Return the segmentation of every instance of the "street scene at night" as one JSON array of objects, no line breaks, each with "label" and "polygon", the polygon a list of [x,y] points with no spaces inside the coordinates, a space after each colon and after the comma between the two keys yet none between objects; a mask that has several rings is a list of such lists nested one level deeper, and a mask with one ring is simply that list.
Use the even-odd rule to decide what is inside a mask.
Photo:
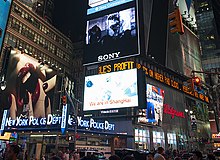
[{"label": "street scene at night", "polygon": [[0,160],[215,160],[220,159],[220,28],[220,0],[215,0],[68,0],[64,1],[56,0],[0,0]]}]

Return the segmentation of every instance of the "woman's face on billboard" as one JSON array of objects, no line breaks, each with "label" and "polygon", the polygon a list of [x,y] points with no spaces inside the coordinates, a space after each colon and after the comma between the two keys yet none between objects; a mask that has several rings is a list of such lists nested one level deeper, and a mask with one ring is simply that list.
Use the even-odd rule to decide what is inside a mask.
[{"label": "woman's face on billboard", "polygon": [[44,117],[51,112],[50,105],[50,100],[47,96],[45,91],[48,87],[48,85],[55,85],[55,82],[49,84],[46,80],[46,67],[38,63],[35,59],[24,54],[18,51],[17,52],[13,50],[10,56],[9,65],[7,75],[7,87],[6,89],[9,94],[9,104],[11,112],[18,112],[13,114],[13,119],[17,115],[24,112],[29,116]]}]

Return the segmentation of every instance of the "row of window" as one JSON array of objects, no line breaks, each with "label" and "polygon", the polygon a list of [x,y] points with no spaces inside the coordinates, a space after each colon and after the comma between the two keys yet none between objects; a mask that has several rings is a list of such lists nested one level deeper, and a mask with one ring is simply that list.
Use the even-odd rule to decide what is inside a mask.
[{"label": "row of window", "polygon": [[9,20],[8,26],[12,28],[14,30],[26,37],[40,46],[52,53],[56,55],[60,58],[61,58],[65,61],[69,63],[70,62],[70,58],[68,54],[64,54],[66,53],[60,49],[50,42],[48,41],[43,37],[37,33],[35,32],[27,26],[16,19],[11,17]]},{"label": "row of window", "polygon": [[45,26],[32,16],[26,12],[17,5],[14,2],[12,6],[12,11],[20,16],[27,21],[40,30],[45,34],[47,35],[51,38],[59,43],[66,48],[71,50],[72,47],[71,47],[69,43],[68,43],[62,38],[57,35]]},{"label": "row of window", "polygon": [[11,34],[7,32],[5,36],[5,41],[4,41],[5,43],[11,45],[9,46],[17,47],[21,46],[21,47],[26,49],[30,52],[28,53],[32,53],[34,54],[33,57],[38,57],[38,59],[46,60],[48,63],[49,61],[52,66],[61,66],[61,64],[57,64],[59,63],[54,59],[41,52],[37,49],[20,39]]},{"label": "row of window", "polygon": [[[135,129],[135,139],[136,149],[143,150],[150,149],[150,135],[149,130],[143,129]],[[153,131],[153,146],[155,149],[161,146],[165,148],[165,139],[164,132],[161,132]],[[174,133],[167,133],[167,140],[168,146],[170,146],[174,149],[178,148],[177,147],[177,141],[176,134]]]}]

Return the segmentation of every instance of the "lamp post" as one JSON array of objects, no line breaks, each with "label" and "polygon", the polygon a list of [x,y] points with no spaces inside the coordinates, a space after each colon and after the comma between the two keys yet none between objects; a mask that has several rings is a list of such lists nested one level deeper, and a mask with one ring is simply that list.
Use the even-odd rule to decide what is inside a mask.
[{"label": "lamp post", "polygon": [[186,116],[187,126],[186,125],[187,129],[187,133],[188,145],[187,147],[189,149],[187,150],[192,149],[192,145],[190,148],[191,139],[190,137],[192,137],[191,120],[190,122],[191,119],[188,117],[192,116],[190,115],[193,114],[193,111],[189,109],[191,108],[188,106],[189,107],[185,109]]},{"label": "lamp post", "polygon": [[[76,141],[77,127],[77,122],[78,108],[78,104],[82,104],[82,102],[72,96],[70,96],[70,95],[65,89],[65,95],[66,95],[69,102],[70,102],[70,103],[71,108],[72,106],[73,112],[75,123],[73,126],[74,128],[73,141],[74,143],[73,150],[77,149],[76,148]],[[76,101],[77,103],[77,105],[74,105],[73,101]]]}]

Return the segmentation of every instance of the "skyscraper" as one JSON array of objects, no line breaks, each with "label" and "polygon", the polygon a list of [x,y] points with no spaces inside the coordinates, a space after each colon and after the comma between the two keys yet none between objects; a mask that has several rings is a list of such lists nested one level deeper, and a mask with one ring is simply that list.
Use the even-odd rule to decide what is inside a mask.
[{"label": "skyscraper", "polygon": [[204,70],[208,70],[213,69],[218,70],[220,67],[220,46],[219,27],[218,29],[219,23],[217,19],[219,18],[217,15],[220,10],[220,6],[216,4],[218,4],[216,0],[196,0],[195,2],[197,25],[198,23],[198,33],[201,44],[202,52],[202,61]]},{"label": "skyscraper", "polygon": [[54,7],[54,3],[53,0],[18,0],[21,2],[25,5],[31,10],[36,13],[40,16],[44,18],[46,21],[51,23],[52,21],[52,15]]}]

